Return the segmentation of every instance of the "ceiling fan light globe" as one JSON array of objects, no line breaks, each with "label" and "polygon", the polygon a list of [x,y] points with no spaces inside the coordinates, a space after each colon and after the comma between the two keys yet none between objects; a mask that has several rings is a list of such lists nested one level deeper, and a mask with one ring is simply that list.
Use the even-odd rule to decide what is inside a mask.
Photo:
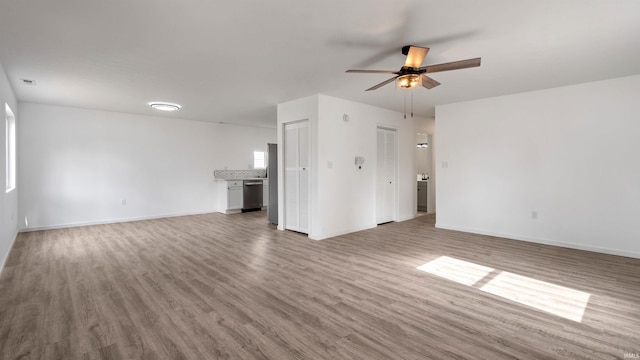
[{"label": "ceiling fan light globe", "polygon": [[397,86],[400,88],[406,88],[404,89],[412,88],[420,84],[420,76],[416,74],[407,74],[405,75],[399,76],[396,81]]}]

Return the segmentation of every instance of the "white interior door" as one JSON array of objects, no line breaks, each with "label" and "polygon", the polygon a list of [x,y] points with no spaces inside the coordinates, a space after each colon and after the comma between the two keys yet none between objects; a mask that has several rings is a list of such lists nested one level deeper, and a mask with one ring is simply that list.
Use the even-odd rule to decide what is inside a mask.
[{"label": "white interior door", "polygon": [[377,177],[376,200],[376,211],[377,223],[379,224],[396,220],[397,206],[397,150],[396,131],[392,129],[382,128],[377,128]]},{"label": "white interior door", "polygon": [[284,125],[284,163],[285,177],[284,181],[285,213],[285,229],[308,233],[309,229],[309,134],[308,121],[300,121],[302,122],[288,123]]}]

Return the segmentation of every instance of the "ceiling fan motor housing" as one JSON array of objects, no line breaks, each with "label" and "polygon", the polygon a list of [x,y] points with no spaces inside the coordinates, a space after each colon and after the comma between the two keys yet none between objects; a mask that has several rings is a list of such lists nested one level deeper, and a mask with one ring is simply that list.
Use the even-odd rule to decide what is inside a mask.
[{"label": "ceiling fan motor housing", "polygon": [[399,75],[403,75],[412,74],[419,75],[426,72],[426,69],[415,68],[411,67],[404,66],[396,73]]}]

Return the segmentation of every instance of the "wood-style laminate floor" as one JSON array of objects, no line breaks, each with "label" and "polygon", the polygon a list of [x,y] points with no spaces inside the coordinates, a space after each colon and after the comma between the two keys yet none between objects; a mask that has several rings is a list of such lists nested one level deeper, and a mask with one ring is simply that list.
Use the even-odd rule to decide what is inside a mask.
[{"label": "wood-style laminate floor", "polygon": [[387,224],[374,229],[316,242],[299,233],[278,231],[266,223],[265,212],[232,215],[211,214],[26,233],[20,233],[0,278],[0,359],[492,359],[619,359],[640,354],[640,260],[436,229],[431,216],[421,216],[411,221]]}]

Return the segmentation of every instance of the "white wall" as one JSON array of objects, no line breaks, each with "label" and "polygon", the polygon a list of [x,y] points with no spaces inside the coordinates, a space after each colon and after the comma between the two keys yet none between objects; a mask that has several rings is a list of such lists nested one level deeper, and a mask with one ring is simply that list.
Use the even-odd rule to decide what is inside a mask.
[{"label": "white wall", "polygon": [[[437,227],[446,228],[635,257],[640,257],[640,228],[637,224],[640,217],[640,161],[638,157],[640,126],[640,75],[520,94],[440,106],[436,108],[438,181],[437,194],[438,200]],[[532,219],[532,211],[537,212],[537,219]],[[449,168],[441,168],[446,160]]]},{"label": "white wall", "polygon": [[[397,129],[399,146],[398,151],[398,197],[399,201],[398,216],[399,221],[416,217],[415,128],[411,119],[404,119],[401,113],[323,95],[310,97],[278,105],[278,124],[279,144],[281,137],[281,128],[283,123],[302,119],[309,119],[311,128],[312,149],[311,156],[311,222],[309,237],[313,239],[322,239],[376,226],[375,202],[376,198],[376,131],[378,124]],[[357,171],[354,162],[355,156],[363,156],[366,160],[362,170]],[[349,122],[343,121],[343,114],[349,114]]]},{"label": "white wall", "polygon": [[435,118],[424,118],[416,117],[414,121],[415,126],[417,134],[418,133],[422,133],[434,135],[435,133]]},{"label": "white wall", "polygon": [[6,166],[6,151],[5,142],[6,136],[5,115],[5,104],[8,104],[12,110],[16,118],[16,133],[20,134],[21,118],[18,111],[16,99],[2,66],[0,64],[0,112],[1,116],[0,135],[0,141],[2,144],[0,147],[0,169],[2,186],[0,192],[0,271],[2,270],[10,249],[17,235],[18,229],[17,214],[18,216],[18,196],[19,186],[8,193],[5,192]]},{"label": "white wall", "polygon": [[[20,103],[19,161],[20,167],[20,219],[22,228],[29,230],[217,211],[217,193],[213,173],[213,169],[246,169],[252,165],[253,150],[265,151],[267,142],[275,142],[275,129],[270,129],[136,115],[49,105]],[[127,205],[121,205],[124,198]]]}]

